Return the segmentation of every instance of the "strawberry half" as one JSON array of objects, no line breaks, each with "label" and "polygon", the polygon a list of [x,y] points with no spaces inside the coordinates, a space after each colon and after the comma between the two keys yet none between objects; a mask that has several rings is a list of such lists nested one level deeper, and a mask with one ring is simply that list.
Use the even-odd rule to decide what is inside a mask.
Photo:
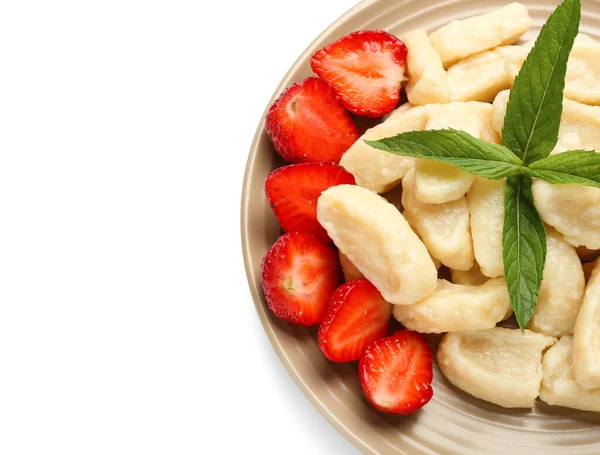
[{"label": "strawberry half", "polygon": [[432,354],[428,344],[424,337],[418,333],[406,330],[400,330],[393,335],[376,341],[367,348],[359,362],[359,373],[362,390],[364,395],[371,405],[380,411],[396,414],[409,414],[419,409],[429,402],[433,395],[431,384],[433,376],[432,363]]},{"label": "strawberry half", "polygon": [[261,277],[264,294],[268,305],[275,315],[286,321],[305,326],[312,326],[320,323],[322,319],[330,297],[341,281],[341,272],[337,252],[330,246],[310,234],[302,233],[287,233],[280,237],[268,251],[263,260]]},{"label": "strawberry half", "polygon": [[304,163],[285,166],[275,170],[269,174],[265,182],[265,190],[266,196],[280,225],[284,231],[306,232],[314,235],[327,242],[331,241],[324,228],[319,224],[316,214],[317,201],[322,192],[330,187],[343,184],[355,184],[354,176],[343,168],[331,162],[320,162],[318,163]]},{"label": "strawberry half", "polygon": [[294,163],[303,162],[330,161],[338,163],[344,153],[359,137],[358,131],[349,114],[341,104],[334,90],[323,81],[316,78],[308,78],[302,82],[292,85],[276,100],[270,108],[266,119],[266,130],[277,152],[286,160]]},{"label": "strawberry half", "polygon": [[388,113],[396,107],[400,98],[401,85],[405,79],[405,72],[407,49],[404,43],[389,33],[379,30],[354,32],[328,45],[315,53],[311,59],[311,66],[316,75],[335,89],[343,105],[351,112],[358,115],[370,117],[379,117]]},{"label": "strawberry half", "polygon": [[359,359],[368,345],[386,335],[392,311],[391,303],[385,301],[375,286],[365,279],[357,279],[341,285],[332,295],[318,333],[318,338],[320,349],[329,360],[336,362],[347,362]]}]

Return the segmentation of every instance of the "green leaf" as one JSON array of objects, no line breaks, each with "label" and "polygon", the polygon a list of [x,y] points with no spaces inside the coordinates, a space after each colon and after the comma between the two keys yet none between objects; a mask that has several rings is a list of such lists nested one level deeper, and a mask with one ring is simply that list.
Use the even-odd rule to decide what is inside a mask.
[{"label": "green leaf", "polygon": [[578,31],[580,18],[580,0],[565,0],[551,15],[542,29],[531,51],[517,76],[509,97],[503,132],[503,144],[521,158],[526,165],[547,156],[557,143],[568,58]]},{"label": "green leaf", "polygon": [[600,188],[600,153],[593,151],[570,151],[553,155],[532,163],[526,171],[530,176],[543,179],[553,184],[580,184]]},{"label": "green leaf", "polygon": [[364,140],[368,145],[397,155],[441,162],[458,167],[468,172],[490,179],[499,179],[518,173],[521,168],[521,161],[509,150],[499,145],[487,143],[464,132],[451,129],[438,130],[412,131],[392,137],[374,141]]},{"label": "green leaf", "polygon": [[505,276],[507,283],[510,300],[520,327],[523,330],[533,315],[540,289],[546,256],[546,235],[544,226],[533,202],[531,177],[524,175],[508,177],[506,184],[504,206],[505,210],[503,232],[503,259]]}]

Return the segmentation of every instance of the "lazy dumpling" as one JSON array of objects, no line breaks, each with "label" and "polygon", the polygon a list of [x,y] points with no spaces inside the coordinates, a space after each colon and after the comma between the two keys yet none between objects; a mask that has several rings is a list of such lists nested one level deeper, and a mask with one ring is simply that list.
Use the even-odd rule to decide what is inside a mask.
[{"label": "lazy dumpling", "polygon": [[466,330],[490,329],[502,320],[510,309],[510,302],[505,279],[497,278],[478,286],[470,286],[454,284],[445,280],[438,280],[437,290],[416,304],[393,307],[393,316],[408,329],[424,333],[439,333]]},{"label": "lazy dumpling", "polygon": [[480,399],[508,408],[532,408],[539,393],[542,376],[542,354],[545,349],[553,344],[556,339],[527,330],[523,333],[517,329],[495,327],[491,329],[448,333],[442,338],[437,353],[437,363],[444,376],[456,387]]},{"label": "lazy dumpling", "polygon": [[413,231],[400,212],[384,198],[369,190],[353,185],[339,185],[328,189],[322,193],[318,200],[317,209],[317,218],[337,247],[380,292],[385,299],[394,304],[405,305],[415,303],[430,294],[435,289],[437,280],[437,271],[425,246]]}]

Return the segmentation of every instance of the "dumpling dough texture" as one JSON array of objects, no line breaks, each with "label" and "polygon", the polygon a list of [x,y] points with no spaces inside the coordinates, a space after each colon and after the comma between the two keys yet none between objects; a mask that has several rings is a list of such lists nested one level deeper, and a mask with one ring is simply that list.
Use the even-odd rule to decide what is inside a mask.
[{"label": "dumpling dough texture", "polygon": [[340,163],[346,170],[354,175],[357,185],[379,193],[384,193],[398,184],[406,172],[414,166],[414,159],[395,155],[391,153],[373,148],[365,143],[364,140],[375,140],[394,136],[412,130],[423,130],[427,124],[428,114],[424,107],[420,106],[415,107],[407,103],[397,109],[382,123],[366,131],[342,156]]},{"label": "dumpling dough texture", "polygon": [[478,286],[483,284],[488,281],[488,277],[487,277],[481,272],[480,268],[476,262],[469,271],[451,270],[452,283],[468,286]]},{"label": "dumpling dough texture", "polygon": [[512,82],[507,73],[507,66],[514,64],[521,66],[529,50],[521,46],[502,46],[497,48],[474,55],[458,62],[448,69],[447,76],[452,94],[452,101],[478,101],[491,103],[499,92],[508,89],[512,86]]},{"label": "dumpling dough texture", "polygon": [[600,412],[600,388],[591,390],[587,390],[581,387],[574,378],[571,367],[572,355],[572,337],[568,336],[564,336],[544,354],[542,365],[543,373],[543,377],[539,396],[541,400],[551,405],[562,406],[582,410]]},{"label": "dumpling dough texture", "polygon": [[442,204],[429,204],[421,202],[415,197],[414,170],[410,170],[403,179],[402,205],[405,209],[404,215],[409,223],[416,231],[432,255],[448,267],[457,270],[468,270],[473,266],[474,260],[473,248],[469,220],[469,212],[465,197]]},{"label": "dumpling dough texture", "polygon": [[400,38],[408,48],[407,61],[407,67],[408,79],[405,87],[408,99],[413,105],[438,104],[443,104],[449,102],[451,97],[450,88],[447,75],[438,52],[432,45],[425,30],[420,29],[407,33]]},{"label": "dumpling dough texture", "polygon": [[563,335],[572,335],[578,312],[582,302],[585,288],[585,283],[582,265],[574,247],[564,240],[562,236],[551,228],[547,228],[547,254],[540,292],[534,314],[528,325],[529,329],[546,335],[559,337]]},{"label": "dumpling dough texture", "polygon": [[567,242],[576,247],[583,245],[589,249],[600,249],[600,189],[576,184],[554,185],[542,180],[538,180],[533,183],[534,203],[543,221],[553,227],[562,234]]},{"label": "dumpling dough texture", "polygon": [[437,271],[425,246],[413,231],[400,212],[384,198],[369,190],[353,185],[339,185],[328,189],[320,195],[317,205],[317,218],[338,248],[379,291],[386,300],[393,304],[406,305],[416,303],[434,291],[437,283]]},{"label": "dumpling dough texture", "polygon": [[501,8],[488,13],[462,20],[453,21],[430,35],[431,42],[438,51],[446,68],[454,63],[471,55],[500,46],[515,43],[530,28],[532,21],[527,9],[524,5],[517,3],[512,3]]},{"label": "dumpling dough texture", "polygon": [[424,333],[439,333],[466,330],[490,329],[505,317],[510,308],[510,302],[506,284],[504,278],[492,279],[479,286],[467,286],[454,284],[444,280],[439,280],[436,290],[430,295],[414,305],[393,306],[393,316],[408,329]]},{"label": "dumpling dough texture", "polygon": [[458,388],[480,399],[508,408],[532,408],[539,393],[542,376],[542,354],[545,349],[553,344],[556,339],[526,330],[522,333],[517,329],[495,327],[491,329],[448,333],[442,339],[437,352],[437,363],[444,376]]},{"label": "dumpling dough texture", "polygon": [[498,277],[504,275],[502,251],[502,236],[504,217],[504,200],[505,180],[488,180],[477,176],[467,195],[467,201],[471,217],[470,222],[475,258],[480,267],[483,274],[489,277]]},{"label": "dumpling dough texture", "polygon": [[585,290],[585,296],[575,324],[573,340],[572,367],[574,376],[578,383],[585,389],[591,389],[600,388],[600,268],[598,260]]},{"label": "dumpling dough texture", "polygon": [[[415,196],[421,201],[432,204],[439,204],[455,200],[465,195],[474,180],[474,175],[450,165],[426,160],[417,160],[415,166]],[[425,130],[451,128],[464,131],[487,142],[495,143],[499,142],[499,137],[491,127],[492,106],[486,103],[474,102],[455,102],[444,105],[426,105],[429,117]]]},{"label": "dumpling dough texture", "polygon": [[[568,150],[582,149],[587,150],[594,150],[600,146],[600,106],[590,106],[566,99],[563,99],[563,110],[559,132],[559,140],[555,148],[552,150],[551,154],[561,153]],[[504,119],[510,91],[506,90],[499,93],[493,103],[492,124],[495,131],[500,135],[504,123]]]}]

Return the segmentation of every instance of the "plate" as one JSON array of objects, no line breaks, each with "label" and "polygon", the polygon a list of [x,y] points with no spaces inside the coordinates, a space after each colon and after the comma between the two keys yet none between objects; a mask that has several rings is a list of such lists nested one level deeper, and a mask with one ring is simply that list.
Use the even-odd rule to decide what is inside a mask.
[{"label": "plate", "polygon": [[[268,173],[284,163],[274,150],[265,131],[263,114],[249,155],[243,188],[241,215],[242,246],[249,285],[258,313],[273,346],[289,373],[316,408],[351,442],[366,454],[543,454],[600,454],[600,415],[545,405],[540,402],[533,410],[509,410],[477,399],[453,387],[436,368],[434,372],[434,396],[429,404],[412,416],[390,416],[375,411],[362,398],[355,364],[332,364],[319,352],[315,328],[307,329],[282,322],[272,315],[263,298],[260,283],[260,266],[262,257],[282,232],[264,196],[263,185]],[[365,0],[346,13],[319,36],[297,60],[276,90],[269,104],[289,85],[312,75],[309,64],[310,57],[319,48],[351,32],[362,29],[384,29],[396,35],[418,28],[425,28],[430,32],[454,20],[480,14],[504,5],[509,2],[493,0]],[[534,39],[547,18],[559,2],[547,0],[535,1],[522,1],[529,9],[534,24],[522,40]],[[600,0],[585,0],[583,4],[580,31],[600,40]],[[433,337],[429,339],[434,347],[438,339]]]}]

